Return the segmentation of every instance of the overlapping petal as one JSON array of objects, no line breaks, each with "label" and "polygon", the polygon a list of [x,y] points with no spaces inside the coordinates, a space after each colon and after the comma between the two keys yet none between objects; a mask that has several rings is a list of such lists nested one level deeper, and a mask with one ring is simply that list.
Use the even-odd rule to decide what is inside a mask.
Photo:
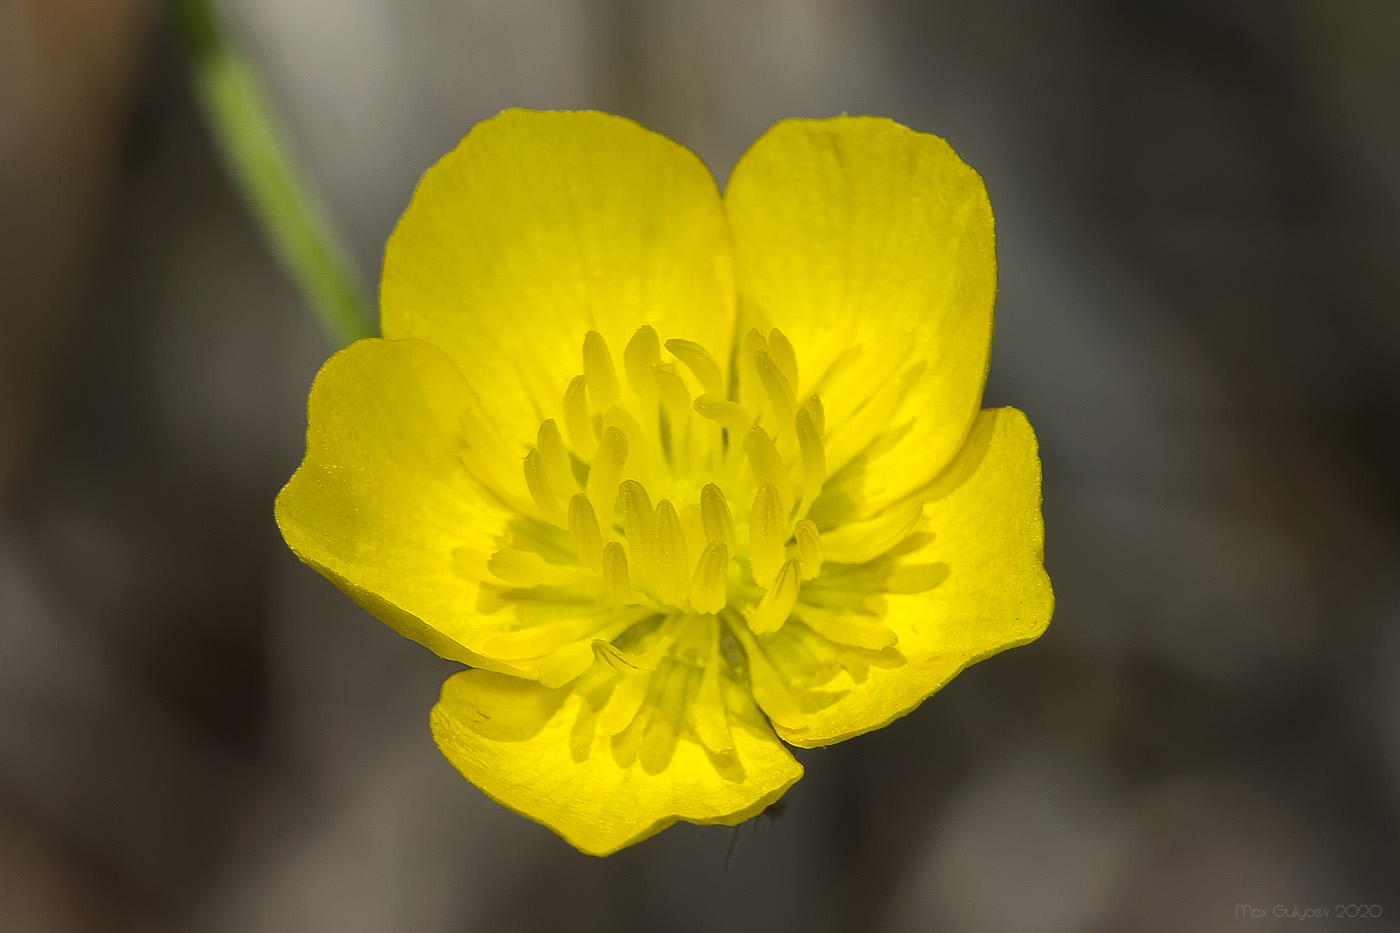
[{"label": "overlapping petal", "polygon": [[464,457],[490,464],[504,462],[490,436],[466,435],[481,407],[455,365],[441,350],[420,341],[361,340],[329,359],[317,376],[309,395],[307,449],[304,461],[276,499],[275,515],[280,530],[294,552],[384,621],[443,656],[473,664],[489,663],[467,647],[481,638],[472,625],[479,583],[462,573],[453,550],[464,548],[492,550],[512,510],[489,493],[468,471]]},{"label": "overlapping petal", "polygon": [[727,361],[734,328],[735,293],[729,240],[715,180],[693,152],[624,118],[600,113],[545,113],[510,109],[475,126],[458,146],[426,172],[386,248],[381,293],[381,328],[385,337],[418,337],[440,347],[454,359],[495,416],[504,436],[521,446],[532,442],[541,419],[557,416],[566,381],[579,367],[579,345],[585,331],[598,330],[611,347],[622,348],[641,324],[702,344],[718,360]]},{"label": "overlapping petal", "polygon": [[630,761],[619,761],[621,742],[598,728],[596,711],[582,689],[549,689],[528,681],[485,671],[465,671],[448,680],[432,713],[433,734],[444,755],[469,779],[495,800],[548,826],[584,852],[602,856],[651,835],[678,820],[733,825],[763,810],[799,778],[803,770],[752,707],[743,715],[731,716],[732,751],[718,756],[688,734],[677,737],[665,764],[647,765],[633,748]]},{"label": "overlapping petal", "polygon": [[876,117],[841,117],[824,120],[786,120],[774,126],[739,159],[723,198],[733,237],[743,325],[781,328],[797,351],[801,385],[798,398],[818,390],[826,407],[832,472],[846,464],[863,449],[871,406],[888,406],[893,432],[879,461],[860,465],[857,487],[864,514],[874,513],[935,476],[957,452],[978,411],[988,362],[996,281],[993,217],[982,180],[943,140]]}]

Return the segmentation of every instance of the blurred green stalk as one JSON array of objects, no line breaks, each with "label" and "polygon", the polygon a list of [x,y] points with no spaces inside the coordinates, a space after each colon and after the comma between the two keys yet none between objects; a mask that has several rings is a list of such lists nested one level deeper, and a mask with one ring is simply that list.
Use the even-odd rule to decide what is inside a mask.
[{"label": "blurred green stalk", "polygon": [[340,347],[372,334],[368,302],[344,247],[338,240],[324,208],[312,192],[291,155],[269,105],[248,64],[226,42],[215,14],[205,0],[169,0],[190,54],[196,91],[231,174],[264,230],[286,273],[292,278],[329,341]]}]

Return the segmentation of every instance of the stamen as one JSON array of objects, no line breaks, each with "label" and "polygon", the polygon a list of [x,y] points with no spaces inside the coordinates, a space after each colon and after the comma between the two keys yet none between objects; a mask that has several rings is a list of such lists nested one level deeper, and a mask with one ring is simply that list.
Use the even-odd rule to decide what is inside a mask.
[{"label": "stamen", "polygon": [[576,486],[567,451],[555,419],[547,419],[541,423],[537,436],[537,445],[540,452],[545,476],[553,493],[561,497],[569,494]]},{"label": "stamen", "polygon": [[767,345],[762,333],[752,328],[742,337],[740,350],[738,354],[740,403],[751,411],[758,412],[763,406],[767,397],[757,370],[756,355],[758,351],[767,349]]},{"label": "stamen", "polygon": [[809,519],[804,518],[795,523],[795,534],[799,561],[800,559],[803,580],[811,580],[819,575],[824,556],[823,546],[816,524]]},{"label": "stamen", "polygon": [[580,493],[574,495],[570,501],[568,516],[569,528],[580,564],[597,572],[601,570],[602,548],[602,537],[595,511],[587,496]]},{"label": "stamen", "polygon": [[618,487],[628,455],[627,439],[621,430],[613,425],[603,431],[596,454],[592,462],[587,483],[587,495],[595,511],[604,515],[611,522],[611,508],[616,500]]},{"label": "stamen", "polygon": [[631,587],[629,567],[625,550],[621,543],[614,541],[602,546],[602,576],[605,590],[616,601],[623,604],[629,604],[636,601]]},{"label": "stamen", "polygon": [[562,523],[562,512],[545,473],[542,456],[539,449],[533,447],[527,452],[523,466],[526,483],[533,500],[547,521],[557,524]]},{"label": "stamen", "polygon": [[622,650],[604,639],[594,639],[591,644],[595,657],[616,672],[629,676],[639,674],[648,673],[656,669],[656,660],[645,656]]},{"label": "stamen", "polygon": [[554,585],[565,585],[581,582],[578,574],[549,563],[537,553],[513,548],[505,548],[495,552],[487,561],[487,568],[493,575],[506,582],[523,586]]},{"label": "stamen", "polygon": [[726,584],[729,556],[728,548],[722,540],[714,540],[707,545],[702,553],[690,585],[690,603],[697,613],[716,613],[723,609],[727,601]]},{"label": "stamen", "polygon": [[[708,537],[705,533],[701,508],[698,503],[692,503],[679,511],[678,516],[687,547],[687,555],[698,557],[708,544]],[[687,568],[693,571],[694,566]]]},{"label": "stamen", "polygon": [[656,384],[651,375],[651,367],[660,362],[660,346],[658,334],[650,325],[643,325],[635,333],[624,350],[624,365],[631,388],[646,402],[653,402],[656,397]]},{"label": "stamen", "polygon": [[768,351],[760,349],[756,352],[755,359],[758,374],[770,404],[777,419],[777,424],[782,427],[792,424],[794,413],[794,388],[778,366]]},{"label": "stamen", "polygon": [[745,439],[745,446],[757,486],[770,485],[779,493],[782,517],[785,522],[792,505],[792,487],[791,478],[775,445],[765,430],[755,424],[749,431]]},{"label": "stamen", "polygon": [[716,395],[705,394],[698,397],[694,404],[694,410],[704,418],[718,423],[729,432],[731,436],[736,437],[746,434],[753,422],[753,418],[749,411],[739,404]]},{"label": "stamen", "polygon": [[[822,535],[807,513],[827,485],[828,473],[886,429],[921,370],[910,368],[839,413],[837,438],[827,436],[824,403],[815,393],[797,404],[798,360],[792,344],[779,330],[746,332],[736,355],[738,398],[728,398],[725,371],[704,346],[688,339],[664,342],[674,361],[663,362],[657,330],[643,325],[630,337],[621,360],[630,392],[623,392],[609,347],[599,331],[589,331],[583,342],[583,372],[568,383],[561,418],[544,420],[523,459],[524,483],[540,515],[568,531],[579,565],[559,555],[561,531],[528,521],[493,555],[454,553],[465,574],[492,584],[500,602],[515,601],[510,626],[488,638],[490,653],[551,688],[568,684],[588,670],[589,702],[616,761],[654,771],[668,765],[683,730],[717,755],[734,750],[727,701],[748,687],[775,724],[795,725],[818,698],[807,688],[842,665],[842,646],[878,652],[895,644],[895,635],[878,621],[884,594],[921,591],[941,582],[944,565],[890,566],[871,562],[918,529],[923,505],[911,501]],[[751,502],[742,547],[725,492]],[[879,586],[851,587],[851,574],[879,575]],[[872,656],[845,651],[860,668],[846,668],[863,677]],[[580,600],[596,600],[597,615],[573,615]],[[843,388],[846,372],[833,382],[828,371],[816,385]],[[673,494],[653,505],[646,488]],[[478,444],[497,443],[483,430]],[[731,560],[747,561],[748,577]],[[521,489],[514,498],[530,509]],[[737,589],[730,604],[730,573]],[[689,481],[703,478],[698,494]]]},{"label": "stamen", "polygon": [[808,413],[819,436],[824,436],[826,429],[826,420],[824,407],[819,396],[811,395],[802,407]]},{"label": "stamen", "polygon": [[684,382],[672,363],[657,363],[652,366],[652,373],[661,396],[671,414],[672,420],[679,420],[690,407],[690,396]]},{"label": "stamen", "polygon": [[795,391],[798,387],[798,365],[795,351],[791,343],[779,329],[773,327],[768,334],[768,350],[774,361],[782,372],[789,384]]},{"label": "stamen", "polygon": [[628,458],[635,468],[632,472],[645,472],[649,469],[652,458],[650,454],[650,446],[647,442],[648,437],[635,417],[627,410],[618,406],[614,406],[607,411],[601,426],[605,432],[610,426],[621,430],[627,442]]},{"label": "stamen", "polygon": [[771,585],[778,572],[784,558],[784,540],[786,536],[785,517],[777,489],[772,484],[763,484],[756,494],[750,514],[749,533],[749,557],[751,572],[756,582],[765,589]]},{"label": "stamen", "polygon": [[572,380],[566,390],[563,401],[565,413],[565,420],[572,445],[577,453],[586,461],[592,457],[597,447],[597,439],[593,432],[587,400],[587,388],[585,376],[579,375]]},{"label": "stamen", "polygon": [[804,407],[795,415],[795,424],[803,472],[802,489],[802,500],[807,508],[819,495],[826,477],[826,459],[824,446],[809,409]]},{"label": "stamen", "polygon": [[583,347],[583,368],[589,391],[596,409],[604,412],[619,401],[619,387],[613,361],[608,347],[602,335],[596,331],[589,331],[585,336]]},{"label": "stamen", "polygon": [[721,395],[724,391],[723,379],[719,366],[709,352],[701,345],[692,341],[680,339],[667,340],[665,346],[674,355],[681,360],[701,384],[707,394]]},{"label": "stamen", "polygon": [[725,496],[718,486],[709,482],[701,491],[701,510],[703,526],[707,540],[723,542],[729,554],[735,554],[736,544],[733,520]]},{"label": "stamen", "polygon": [[633,561],[642,575],[650,577],[654,574],[653,542],[655,515],[645,488],[635,480],[626,480],[619,486],[618,503],[623,531]]},{"label": "stamen", "polygon": [[655,534],[655,585],[658,597],[665,603],[675,606],[682,605],[687,596],[690,580],[689,566],[684,536],[677,513],[669,499],[663,499],[657,504]]},{"label": "stamen", "polygon": [[774,632],[781,628],[791,614],[799,593],[801,572],[799,561],[791,559],[784,561],[774,581],[757,607],[753,610],[748,619],[750,629],[758,635]]}]

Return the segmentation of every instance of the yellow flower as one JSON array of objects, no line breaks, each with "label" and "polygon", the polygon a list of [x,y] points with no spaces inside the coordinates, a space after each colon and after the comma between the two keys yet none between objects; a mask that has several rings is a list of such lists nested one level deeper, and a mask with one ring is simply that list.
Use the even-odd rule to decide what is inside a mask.
[{"label": "yellow flower", "polygon": [[783,121],[740,159],[722,199],[707,169],[688,150],[619,116],[515,111],[484,121],[427,173],[387,246],[381,291],[381,339],[361,340],[326,362],[310,392],[306,459],[277,499],[277,523],[294,552],[397,631],[470,668],[448,679],[430,719],[441,752],[489,796],[553,829],[585,853],[608,854],[680,820],[733,825],[772,804],[803,772],[787,748],[827,745],[880,727],[911,710],[968,664],[1036,637],[1049,621],[1053,598],[1042,564],[1039,457],[1031,427],[1016,409],[979,410],[990,345],[995,284],[993,219],[982,181],[942,140],[875,117]]}]

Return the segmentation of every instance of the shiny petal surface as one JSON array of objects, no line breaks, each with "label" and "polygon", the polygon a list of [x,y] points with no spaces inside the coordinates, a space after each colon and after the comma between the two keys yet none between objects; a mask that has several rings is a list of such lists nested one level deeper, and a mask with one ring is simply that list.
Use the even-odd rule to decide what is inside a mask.
[{"label": "shiny petal surface", "polygon": [[647,322],[669,336],[697,341],[718,360],[728,360],[734,324],[732,256],[717,188],[709,170],[687,149],[626,119],[606,114],[508,110],[475,126],[454,150],[425,173],[409,206],[387,244],[381,292],[381,330],[386,337],[419,337],[447,351],[495,415],[506,438],[529,445],[542,418],[562,416],[559,403],[569,378],[580,369],[579,346],[588,330],[600,331],[621,367],[621,352],[638,327]]},{"label": "shiny petal surface", "polygon": [[780,328],[796,351],[800,374],[797,398],[819,391],[826,408],[832,473],[859,454],[875,394],[889,385],[898,389],[878,402],[889,407],[887,441],[879,457],[861,465],[856,491],[868,515],[935,477],[957,452],[978,410],[988,362],[996,281],[993,217],[982,180],[942,139],[913,131],[882,117],[840,117],[826,120],[787,120],[771,128],[737,163],[725,193],[725,208],[731,225],[739,284],[742,327]]},{"label": "shiny petal surface", "polygon": [[969,664],[1037,638],[1048,623],[1053,607],[1053,594],[1044,569],[1039,457],[1035,437],[1024,415],[1013,408],[983,410],[958,458],[921,496],[925,500],[922,545],[903,554],[885,572],[883,611],[878,619],[899,638],[894,647],[866,655],[870,663],[862,683],[843,674],[826,688],[841,698],[778,732],[787,742],[804,747],[830,744],[880,727],[910,711]]},{"label": "shiny petal surface", "polygon": [[585,853],[603,856],[656,833],[677,820],[732,825],[762,811],[802,775],[802,768],[755,713],[731,718],[733,749],[727,756],[716,756],[690,737],[681,736],[666,767],[649,770],[639,757],[623,766],[614,751],[615,739],[598,728],[597,715],[582,692],[565,687],[551,690],[530,681],[473,669],[449,678],[431,715],[433,735],[445,757],[491,798],[549,827]]},{"label": "shiny petal surface", "polygon": [[462,458],[473,449],[464,434],[464,416],[480,412],[478,402],[455,365],[442,351],[416,340],[393,341],[361,340],[329,359],[315,379],[308,402],[307,456],[276,499],[275,513],[278,526],[293,551],[381,619],[442,656],[470,663],[484,663],[465,646],[472,636],[470,624],[479,584],[461,573],[452,551],[461,547],[489,551],[505,526],[507,512],[470,476]]}]

